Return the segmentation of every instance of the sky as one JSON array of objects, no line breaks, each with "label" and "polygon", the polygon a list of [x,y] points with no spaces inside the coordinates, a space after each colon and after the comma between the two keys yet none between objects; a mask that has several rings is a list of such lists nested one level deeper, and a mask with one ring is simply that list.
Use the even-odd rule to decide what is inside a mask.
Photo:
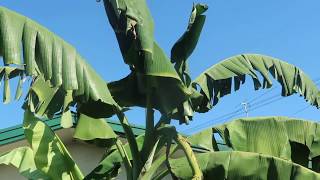
[{"label": "sky", "polygon": [[[155,37],[157,41],[169,56],[172,45],[185,31],[193,3],[204,3],[209,6],[206,22],[197,47],[189,60],[192,79],[196,77],[206,69],[224,59],[241,53],[256,53],[275,57],[288,62],[300,68],[314,80],[320,79],[319,65],[320,39],[320,24],[319,20],[320,14],[320,0],[314,0],[270,0],[266,1],[248,0],[212,0],[194,1],[186,0],[182,1],[176,0],[147,0],[150,9],[155,23]],[[78,1],[69,1],[57,0],[53,1],[33,0],[24,1],[18,0],[1,0],[0,5],[24,15],[36,21],[55,33],[74,46],[78,51],[106,81],[118,80],[126,76],[129,72],[128,66],[123,62],[116,39],[107,19],[102,2],[98,3],[94,0]],[[308,105],[303,98],[296,95],[280,99],[281,89],[278,83],[274,81],[274,88],[270,90],[264,90],[254,91],[252,84],[248,78],[245,85],[240,90],[222,98],[220,102],[209,112],[205,114],[195,114],[193,121],[188,125],[179,125],[177,121],[172,122],[180,132],[187,134],[195,133],[201,129],[216,125],[237,118],[246,116],[242,103],[248,103],[248,117],[263,116],[272,116],[276,115],[300,118],[316,121],[320,120],[320,111],[314,107]],[[23,111],[21,107],[23,100],[0,106],[0,129],[8,127],[22,123]],[[134,108],[126,113],[129,118],[130,123],[144,125],[145,114],[143,108]],[[13,83],[11,89],[16,88]],[[0,99],[2,99],[2,93],[0,93]]]}]

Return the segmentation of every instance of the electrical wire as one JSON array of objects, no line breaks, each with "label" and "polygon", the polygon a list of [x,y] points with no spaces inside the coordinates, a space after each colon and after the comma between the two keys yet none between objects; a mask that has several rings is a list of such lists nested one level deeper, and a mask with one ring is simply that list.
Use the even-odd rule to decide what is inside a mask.
[{"label": "electrical wire", "polygon": [[[277,88],[271,88],[270,90],[264,93],[259,96],[255,97],[249,101],[248,103],[250,108],[249,111],[253,111],[283,99],[285,98],[282,96],[278,97],[280,96],[278,94],[261,100],[256,102],[257,103],[252,103],[257,100],[275,90]],[[213,121],[217,124],[221,123],[219,122],[224,122],[227,120],[229,120],[235,116],[243,114],[243,112],[241,112],[242,108],[238,108],[238,109],[232,112],[222,115],[214,119],[218,119],[215,121]],[[181,131],[182,132],[186,132],[190,131],[199,130],[212,124],[212,120],[210,120],[200,124],[193,127],[191,127]],[[297,114],[302,112],[310,107],[310,105],[307,105],[307,106],[299,110],[292,114],[293,115]],[[318,85],[320,84],[320,77],[314,80],[315,84]],[[252,102],[251,106],[249,102]]]},{"label": "electrical wire", "polygon": [[300,109],[292,114],[290,115],[293,116],[302,112],[311,107],[312,106],[309,105],[305,106],[305,107]]}]

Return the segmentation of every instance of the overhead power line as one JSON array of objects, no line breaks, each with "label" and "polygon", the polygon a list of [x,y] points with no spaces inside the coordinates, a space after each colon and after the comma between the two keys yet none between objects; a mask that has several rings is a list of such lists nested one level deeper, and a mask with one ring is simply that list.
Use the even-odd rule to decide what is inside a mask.
[{"label": "overhead power line", "polygon": [[292,116],[300,113],[311,107],[312,106],[309,105],[305,106],[305,107],[300,109],[292,114],[290,115]]},{"label": "overhead power line", "polygon": [[[214,119],[217,119],[214,121],[217,125],[218,124],[227,120],[229,120],[234,117],[242,114],[245,112],[248,117],[248,112],[254,111],[270,104],[278,101],[284,99],[284,97],[277,94],[263,99],[259,101],[256,101],[259,99],[263,97],[278,88],[273,87],[264,93],[254,98],[247,102],[245,102],[246,106],[243,113],[243,107],[236,109],[236,110],[218,117]],[[193,127],[188,128],[182,131],[182,132],[193,131],[198,130],[211,125],[212,124],[212,120],[211,120],[200,124]],[[310,107],[310,105],[307,105],[307,106],[299,110],[291,115],[295,115],[302,112]],[[314,80],[315,84],[318,85],[320,84],[320,77]],[[245,104],[241,103],[242,106]],[[247,107],[250,106],[250,109]]]}]

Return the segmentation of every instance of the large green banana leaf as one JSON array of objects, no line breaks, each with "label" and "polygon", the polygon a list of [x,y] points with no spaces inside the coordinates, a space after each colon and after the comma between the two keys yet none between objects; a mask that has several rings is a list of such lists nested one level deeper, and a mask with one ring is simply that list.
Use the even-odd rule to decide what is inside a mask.
[{"label": "large green banana leaf", "polygon": [[[173,46],[171,50],[171,62],[176,64],[174,66],[181,79],[188,88],[191,83],[191,78],[189,72],[189,66],[187,60],[192,53],[196,46],[198,41],[205,21],[206,16],[202,14],[207,10],[208,6],[203,4],[194,4],[189,20],[188,26],[186,31],[178,40]],[[193,114],[192,104],[190,98],[188,100],[182,103],[172,114],[172,118],[177,119],[181,119],[181,114],[185,115],[186,122],[188,122],[188,118],[192,118]],[[184,121],[179,121],[182,122]]]},{"label": "large green banana leaf", "polygon": [[191,82],[191,79],[188,70],[187,58],[191,55],[197,44],[204,24],[206,17],[206,16],[202,14],[208,9],[208,6],[203,4],[194,4],[190,17],[187,29],[186,31],[173,46],[171,50],[171,62],[175,64],[175,68],[178,73],[187,86],[189,86]]},{"label": "large green banana leaf", "polygon": [[[189,97],[190,93],[181,80],[170,61],[163,51],[154,40],[154,26],[153,21],[145,0],[138,0],[134,1],[128,0],[104,0],[106,12],[110,23],[115,32],[124,61],[129,65],[133,73],[123,80],[114,82],[109,85],[111,92],[115,99],[123,103],[122,106],[145,106],[145,102],[142,102],[134,97],[144,97],[141,99],[145,99],[147,93],[152,93],[152,106],[158,109],[163,113],[172,116],[172,112]],[[186,121],[184,112],[180,112],[180,116],[175,116],[183,122]],[[132,91],[124,97],[118,94],[125,94],[129,91]],[[116,92],[111,91],[116,89]]]},{"label": "large green banana leaf", "polygon": [[320,124],[313,122],[299,119],[284,117],[255,117],[253,118],[244,118],[238,119],[213,128],[224,140],[226,144],[234,150],[239,151],[255,152],[273,156],[292,161],[308,168],[309,158],[312,159],[320,155]]},{"label": "large green banana leaf", "polygon": [[[229,180],[238,179],[249,179],[272,180],[282,180],[286,179],[299,180],[315,180],[320,178],[320,174],[312,171],[304,167],[286,160],[275,157],[262,154],[254,153],[250,152],[230,151],[223,151],[221,152],[215,152],[196,154],[196,157],[203,173],[205,179],[211,179],[220,180],[231,179]],[[193,175],[190,166],[189,167],[185,157],[177,159],[170,159],[170,170],[174,176],[180,179],[191,179]]]},{"label": "large green banana leaf", "polygon": [[239,55],[227,59],[211,67],[204,72],[193,81],[193,87],[199,86],[201,94],[205,97],[198,103],[194,103],[195,110],[199,112],[205,112],[211,109],[218,102],[220,98],[231,93],[232,83],[232,77],[234,80],[234,86],[236,91],[240,88],[240,84],[245,82],[245,76],[248,75],[253,79],[255,89],[259,89],[262,85],[262,81],[259,80],[257,72],[259,72],[263,78],[263,87],[268,88],[272,86],[272,82],[269,76],[269,72],[282,86],[282,96],[288,96],[294,93],[298,93],[313,105],[319,108],[320,102],[319,90],[312,80],[302,71],[296,67],[292,65],[274,58],[262,55],[252,54],[245,54]]},{"label": "large green banana leaf", "polygon": [[31,146],[34,154],[34,160],[36,168],[41,171],[45,174],[51,179],[64,179],[79,180],[84,178],[80,170],[73,160],[71,156],[64,145],[56,134],[46,124],[36,117],[35,117],[33,113],[27,110],[25,113],[23,126],[27,140]]},{"label": "large green banana leaf", "polygon": [[94,114],[99,110],[103,116],[109,116],[113,114],[113,106],[116,104],[109,91],[106,83],[81,56],[77,53],[76,49],[48,30],[37,23],[25,17],[0,6],[0,55],[3,56],[4,64],[7,66],[14,64],[20,65],[25,67],[25,74],[34,77],[43,76],[51,87],[58,87],[64,92],[68,92],[72,94],[71,101],[74,100],[85,109],[87,114]]},{"label": "large green banana leaf", "polygon": [[34,160],[34,155],[32,149],[28,147],[21,147],[14,149],[11,151],[0,155],[0,164],[11,165],[19,169],[19,173],[23,176],[29,179],[49,179],[44,173],[38,170],[37,169]]}]

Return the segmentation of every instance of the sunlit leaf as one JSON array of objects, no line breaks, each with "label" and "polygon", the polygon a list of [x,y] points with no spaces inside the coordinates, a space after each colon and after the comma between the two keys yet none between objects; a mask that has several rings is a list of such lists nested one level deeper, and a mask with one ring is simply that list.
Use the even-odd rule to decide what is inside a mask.
[{"label": "sunlit leaf", "polygon": [[51,179],[83,179],[83,176],[80,170],[73,160],[71,156],[66,148],[58,136],[51,130],[49,126],[34,116],[34,114],[27,110],[24,116],[24,123],[23,125],[27,141],[29,142],[34,153],[34,161],[37,168],[47,175]]},{"label": "sunlit leaf", "polygon": [[38,170],[37,169],[34,160],[34,155],[32,149],[28,147],[20,147],[0,155],[0,164],[11,165],[17,168],[18,168],[20,174],[25,177],[29,179],[50,179],[44,173]]},{"label": "sunlit leaf", "polygon": [[[232,151],[220,151],[222,152],[201,153],[196,155],[197,158],[205,179],[215,179],[220,180],[231,179],[229,180],[238,179],[250,179],[273,180],[277,180],[290,179],[295,180],[318,179],[320,178],[320,175],[304,167],[286,160],[262,154],[248,152]],[[168,160],[170,161],[170,169],[173,174],[180,179],[191,179],[193,175],[190,167],[186,165],[187,161],[185,157],[181,158]]]},{"label": "sunlit leaf", "polygon": [[74,138],[80,139],[83,140],[105,139],[114,139],[118,137],[110,126],[106,121],[106,120],[102,118],[100,119],[95,119],[91,117],[81,114],[78,120],[77,125],[75,129]]},{"label": "sunlit leaf", "polygon": [[299,119],[284,117],[255,117],[253,118],[245,118],[237,119],[214,128],[224,140],[226,144],[234,150],[239,151],[255,152],[273,156],[292,161],[308,168],[309,163],[309,159],[312,159],[320,155],[320,137],[319,124],[314,122]]},{"label": "sunlit leaf", "polygon": [[11,95],[10,91],[9,80],[18,76],[20,76],[20,80],[19,80],[15,98],[18,99],[19,99],[22,93],[21,89],[22,81],[23,68],[17,67],[2,66],[1,68],[0,66],[0,85],[3,78],[4,85],[3,94],[3,102],[5,103],[9,103],[10,101]]},{"label": "sunlit leaf", "polygon": [[[272,85],[272,81],[269,74],[282,85],[282,96],[289,96],[295,93],[297,93],[304,97],[309,103],[317,107],[320,105],[320,100],[319,91],[315,83],[302,71],[293,65],[287,63],[278,59],[262,55],[252,54],[244,54],[242,55],[238,55],[227,59],[209,68],[194,80],[193,85],[194,87],[199,86],[201,94],[204,96],[200,104],[194,104],[196,111],[205,112],[211,109],[220,99],[222,97],[231,93],[232,85],[233,81],[235,90],[239,89],[241,84],[245,83],[245,76],[248,75],[253,79],[255,89],[264,88],[270,88]],[[263,81],[259,80],[258,73],[262,75]]]}]

